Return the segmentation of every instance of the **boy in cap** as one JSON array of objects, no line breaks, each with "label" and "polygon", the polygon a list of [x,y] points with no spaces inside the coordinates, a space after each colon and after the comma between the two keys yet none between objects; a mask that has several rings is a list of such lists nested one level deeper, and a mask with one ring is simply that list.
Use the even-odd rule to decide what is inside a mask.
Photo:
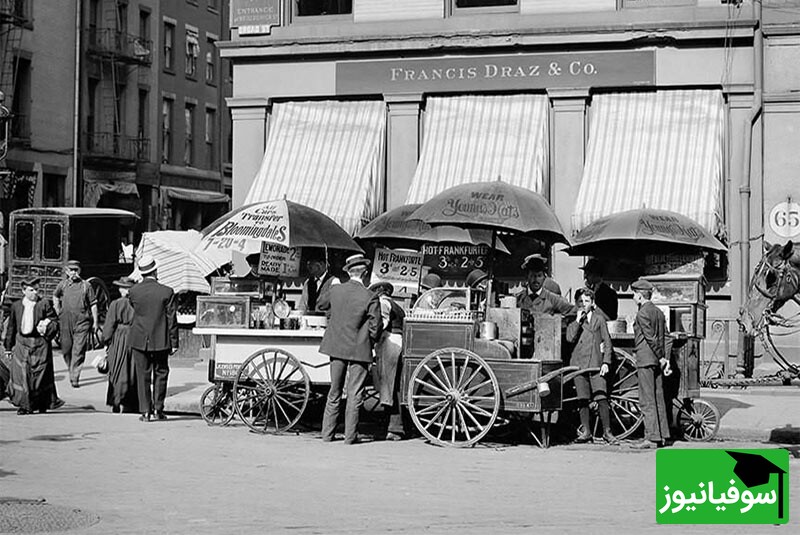
[{"label": "boy in cap", "polygon": [[345,444],[354,444],[358,442],[357,431],[360,408],[363,402],[364,384],[372,358],[373,345],[378,341],[381,330],[381,311],[378,296],[364,286],[363,279],[370,262],[361,253],[348,257],[343,269],[350,276],[347,282],[333,286],[327,296],[320,296],[319,309],[329,312],[329,321],[318,351],[330,357],[331,385],[325,407],[322,425],[322,439],[326,442],[333,441],[340,409],[340,403],[347,376],[347,398],[345,412]]},{"label": "boy in cap", "polygon": [[69,260],[65,267],[66,278],[59,283],[53,294],[53,303],[55,310],[59,315],[61,332],[60,336],[62,353],[69,370],[70,381],[73,388],[78,388],[82,366],[85,359],[85,354],[91,342],[91,336],[100,329],[96,294],[91,285],[81,277],[81,263],[76,260]]},{"label": "boy in cap", "polygon": [[595,297],[595,303],[597,307],[601,309],[609,320],[616,320],[618,316],[618,296],[616,291],[603,281],[604,271],[604,267],[601,262],[594,258],[590,258],[581,269],[584,271],[584,279],[587,288],[593,290]]},{"label": "boy in cap", "polygon": [[654,287],[652,283],[644,279],[640,278],[631,285],[634,294],[633,298],[638,307],[638,311],[634,321],[634,337],[640,407],[644,417],[645,431],[645,440],[631,446],[638,449],[661,447],[670,436],[666,404],[664,393],[662,371],[667,369],[668,363],[665,353],[665,340],[666,322],[664,314],[650,301]]}]

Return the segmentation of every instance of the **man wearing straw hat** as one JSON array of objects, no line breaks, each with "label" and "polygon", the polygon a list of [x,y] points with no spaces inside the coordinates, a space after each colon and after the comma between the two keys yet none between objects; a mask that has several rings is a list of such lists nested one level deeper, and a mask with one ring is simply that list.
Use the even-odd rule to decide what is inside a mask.
[{"label": "man wearing straw hat", "polygon": [[128,297],[134,312],[133,319],[128,336],[128,343],[131,349],[136,371],[136,379],[139,402],[140,420],[146,422],[153,419],[162,420],[167,419],[163,412],[169,372],[168,357],[178,349],[178,330],[175,301],[173,290],[157,281],[157,263],[151,255],[144,255],[139,260],[137,266],[143,278],[141,282],[131,288]]},{"label": "man wearing straw hat", "polygon": [[318,352],[330,356],[331,385],[324,412],[322,427],[322,440],[328,443],[334,439],[342,394],[347,376],[347,396],[345,412],[345,444],[354,444],[358,442],[357,431],[360,408],[363,402],[363,392],[374,345],[379,338],[382,318],[379,297],[364,286],[363,279],[370,262],[362,253],[348,257],[343,268],[350,278],[347,282],[333,286],[327,296],[322,296],[319,308],[324,311],[329,311],[329,321]]}]

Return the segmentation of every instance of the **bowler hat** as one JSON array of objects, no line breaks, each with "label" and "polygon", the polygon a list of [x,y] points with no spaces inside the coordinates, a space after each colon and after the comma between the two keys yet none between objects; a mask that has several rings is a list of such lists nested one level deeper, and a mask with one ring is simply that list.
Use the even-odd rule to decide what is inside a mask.
[{"label": "bowler hat", "polygon": [[136,282],[127,276],[123,276],[113,282],[114,285],[121,288],[129,288],[136,284]]},{"label": "bowler hat", "polygon": [[346,259],[346,262],[343,268],[344,271],[348,271],[353,268],[361,266],[365,267],[369,266],[370,262],[363,254],[359,253],[351,256]]},{"label": "bowler hat", "polygon": [[630,285],[633,290],[640,290],[651,291],[654,289],[654,285],[649,281],[643,278],[639,278]]},{"label": "bowler hat", "polygon": [[66,267],[70,269],[81,269],[81,265],[80,261],[72,259],[66,263]]},{"label": "bowler hat", "polygon": [[386,281],[379,281],[374,283],[369,286],[369,290],[374,292],[378,292],[382,290],[388,295],[392,295],[394,292],[394,287],[390,282]]},{"label": "bowler hat", "polygon": [[31,278],[27,278],[20,281],[22,289],[23,288],[29,286],[37,286],[40,282],[40,278],[38,277],[29,277]]},{"label": "bowler hat", "polygon": [[422,289],[427,290],[433,288],[437,288],[442,286],[442,278],[438,274],[434,273],[428,273],[421,279],[420,285]]},{"label": "bowler hat", "polygon": [[580,268],[582,270],[586,272],[599,275],[603,275],[604,271],[604,267],[600,261],[594,258],[589,258],[586,262],[584,266]]},{"label": "bowler hat", "polygon": [[531,271],[545,271],[547,262],[544,256],[540,254],[537,253],[526,256],[521,265],[521,269]]},{"label": "bowler hat", "polygon": [[138,261],[137,266],[139,271],[142,275],[146,275],[156,271],[157,267],[157,263],[153,257],[149,255],[143,255]]},{"label": "bowler hat", "polygon": [[486,281],[489,277],[487,273],[480,269],[476,268],[470,272],[467,276],[465,281],[467,286],[474,288],[482,282]]}]

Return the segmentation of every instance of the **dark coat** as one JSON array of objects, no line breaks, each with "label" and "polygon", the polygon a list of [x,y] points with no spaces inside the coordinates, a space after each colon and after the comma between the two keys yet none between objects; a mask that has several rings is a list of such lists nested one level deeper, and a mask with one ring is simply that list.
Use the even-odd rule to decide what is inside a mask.
[{"label": "dark coat", "polygon": [[145,277],[143,281],[133,286],[129,293],[129,301],[135,313],[128,338],[129,346],[134,349],[151,352],[178,349],[178,328],[174,293],[172,289],[158,282],[153,277]]},{"label": "dark coat", "polygon": [[299,309],[304,312],[310,314],[316,312],[322,312],[319,306],[322,300],[329,301],[329,293],[331,288],[334,284],[334,276],[330,272],[326,272],[323,277],[320,286],[317,290],[317,303],[313,310],[308,307],[309,292],[308,287],[310,279],[307,279],[303,285],[301,299]]},{"label": "dark coat", "polygon": [[665,332],[666,322],[664,314],[650,301],[646,301],[639,309],[635,318],[634,323],[635,357],[637,367],[657,366],[661,358],[665,358]]},{"label": "dark coat", "polygon": [[319,309],[330,312],[330,318],[319,349],[320,352],[334,358],[368,363],[372,362],[372,349],[381,332],[381,311],[378,296],[358,282],[351,280],[345,283],[333,286],[327,296],[320,296]]},{"label": "dark coat", "polygon": [[[36,303],[34,307],[34,328],[31,336],[35,338],[42,338],[36,327],[41,320],[46,319],[52,320],[46,329],[44,338],[49,341],[54,338],[59,328],[58,317],[49,299],[40,299]],[[22,319],[24,311],[23,306],[23,299],[19,299],[11,304],[5,340],[5,346],[6,350],[10,351],[16,343],[16,335],[22,324]]]},{"label": "dark coat", "polygon": [[[606,324],[607,318],[601,310],[595,308],[589,321],[578,322],[574,321],[569,324],[566,331],[566,337],[568,341],[576,344],[571,354],[570,365],[577,366],[581,368],[599,367],[604,363],[610,366],[612,362],[612,343]],[[604,345],[601,353],[601,343]]]},{"label": "dark coat", "polygon": [[618,297],[617,292],[604,282],[601,282],[595,290],[595,303],[597,307],[601,309],[609,320],[616,320],[618,316]]}]

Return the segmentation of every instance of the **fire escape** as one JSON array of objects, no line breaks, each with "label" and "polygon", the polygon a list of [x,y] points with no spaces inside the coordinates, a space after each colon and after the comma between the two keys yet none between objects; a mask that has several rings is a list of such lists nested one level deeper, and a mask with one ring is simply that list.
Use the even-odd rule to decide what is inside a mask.
[{"label": "fire escape", "polygon": [[124,95],[129,80],[137,81],[141,71],[152,63],[152,40],[126,33],[125,22],[120,15],[118,0],[108,2],[101,2],[102,20],[84,29],[85,50],[88,60],[90,110],[83,125],[84,143],[83,161],[93,164],[103,164],[122,165],[149,160],[150,142],[144,131],[134,136],[128,135],[125,123]]}]

